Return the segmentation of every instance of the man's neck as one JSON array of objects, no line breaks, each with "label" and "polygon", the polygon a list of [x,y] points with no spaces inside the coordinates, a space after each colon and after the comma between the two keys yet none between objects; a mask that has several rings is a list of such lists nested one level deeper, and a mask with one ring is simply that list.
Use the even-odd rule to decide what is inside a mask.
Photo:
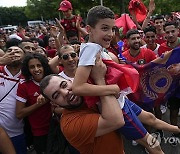
[{"label": "man's neck", "polygon": [[67,19],[71,19],[75,16],[72,14],[71,15],[67,17],[67,16],[63,18]]},{"label": "man's neck", "polygon": [[71,78],[74,78],[75,76],[75,74],[76,70],[68,71],[69,70],[64,70],[64,74]]},{"label": "man's neck", "polygon": [[136,57],[140,52],[140,49],[136,50],[131,48],[129,50],[130,54],[132,57]]},{"label": "man's neck", "polygon": [[176,41],[172,43],[171,42],[167,42],[167,46],[173,49],[174,48],[180,45],[180,38],[177,37]]},{"label": "man's neck", "polygon": [[12,75],[15,76],[18,72],[19,74],[19,72],[21,68],[21,66],[17,67],[7,66],[7,68]]},{"label": "man's neck", "polygon": [[160,29],[162,30],[157,30],[157,34],[159,35],[163,35],[165,33],[164,30]]},{"label": "man's neck", "polygon": [[153,51],[156,49],[157,45],[155,42],[154,44],[150,45],[147,44],[147,48],[152,50]]}]

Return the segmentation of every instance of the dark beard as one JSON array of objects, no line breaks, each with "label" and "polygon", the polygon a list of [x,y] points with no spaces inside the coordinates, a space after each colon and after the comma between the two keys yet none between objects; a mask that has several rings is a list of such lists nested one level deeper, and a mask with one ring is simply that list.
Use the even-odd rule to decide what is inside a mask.
[{"label": "dark beard", "polygon": [[12,63],[7,65],[7,66],[17,68],[15,67],[19,67],[22,63],[21,61],[16,61],[12,62]]},{"label": "dark beard", "polygon": [[81,96],[80,101],[80,103],[76,105],[66,105],[62,106],[64,105],[58,105],[61,107],[67,109],[75,109],[79,107],[83,104],[83,100]]}]

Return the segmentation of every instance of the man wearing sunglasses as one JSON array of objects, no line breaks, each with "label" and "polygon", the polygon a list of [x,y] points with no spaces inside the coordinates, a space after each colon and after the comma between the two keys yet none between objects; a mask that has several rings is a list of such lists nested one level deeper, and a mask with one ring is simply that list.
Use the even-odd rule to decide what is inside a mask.
[{"label": "man wearing sunglasses", "polygon": [[[59,53],[58,51],[58,55],[49,61],[49,64],[52,70],[55,74],[59,74],[60,75],[67,79],[71,80],[72,81],[75,75],[75,72],[77,67],[78,61],[79,59],[77,54],[74,49],[71,45],[63,45],[65,46],[61,47]],[[63,67],[63,69],[62,70],[59,65],[60,63]]]}]

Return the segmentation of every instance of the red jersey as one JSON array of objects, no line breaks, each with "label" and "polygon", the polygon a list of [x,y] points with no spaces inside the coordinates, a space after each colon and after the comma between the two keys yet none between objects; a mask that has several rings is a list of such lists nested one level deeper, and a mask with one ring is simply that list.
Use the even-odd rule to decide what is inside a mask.
[{"label": "red jersey", "polygon": [[140,48],[140,51],[138,55],[134,57],[131,55],[129,50],[126,50],[126,51],[122,53],[125,58],[129,61],[134,63],[143,64],[148,63],[157,58],[156,54],[151,50],[146,48]]},{"label": "red jersey", "polygon": [[162,44],[166,42],[165,36],[165,32],[164,34],[158,34],[156,35],[157,39],[156,38],[156,43],[161,45]]},{"label": "red jersey", "polygon": [[[61,24],[64,28],[66,32],[70,30],[74,30],[74,31],[78,32],[77,28],[76,27],[76,22],[79,17],[74,15],[71,19],[62,19],[60,22]],[[81,18],[80,20],[82,20]]]},{"label": "red jersey", "polygon": [[[46,103],[31,114],[28,117],[31,127],[33,135],[34,136],[42,136],[48,134],[50,121],[52,114],[51,110],[51,106],[50,103]],[[30,81],[26,81],[18,85],[17,95],[16,99],[21,102],[26,103],[27,106],[30,106],[36,103],[37,98],[40,94],[40,90],[39,83],[36,82],[32,80],[28,80]]]},{"label": "red jersey", "polygon": [[57,50],[58,49],[53,49],[48,46],[46,49],[47,56],[51,58],[54,58],[56,56]]},{"label": "red jersey", "polygon": [[[160,56],[167,51],[169,51],[173,49],[174,48],[170,48],[167,44],[167,42],[166,42],[162,44],[161,44],[158,50],[158,52],[159,56]],[[177,47],[180,47],[180,38],[178,38],[179,40],[179,45],[178,43]]]}]

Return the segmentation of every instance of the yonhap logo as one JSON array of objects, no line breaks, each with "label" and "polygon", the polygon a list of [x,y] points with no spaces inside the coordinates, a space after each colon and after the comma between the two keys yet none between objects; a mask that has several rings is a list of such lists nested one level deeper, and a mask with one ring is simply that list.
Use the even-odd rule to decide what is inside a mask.
[{"label": "yonhap logo", "polygon": [[153,133],[148,136],[147,141],[148,144],[150,148],[152,148],[156,147],[160,145],[160,143],[164,142],[164,144],[168,144],[166,143],[171,144],[175,144],[173,143],[177,144],[175,145],[180,144],[180,138],[174,136],[168,137],[163,137],[163,139],[161,139],[160,134],[161,133],[156,133],[158,132],[154,133]]},{"label": "yonhap logo", "polygon": [[150,148],[154,148],[160,145],[161,141],[161,138],[159,133],[153,133],[149,135],[147,139],[147,142]]}]

